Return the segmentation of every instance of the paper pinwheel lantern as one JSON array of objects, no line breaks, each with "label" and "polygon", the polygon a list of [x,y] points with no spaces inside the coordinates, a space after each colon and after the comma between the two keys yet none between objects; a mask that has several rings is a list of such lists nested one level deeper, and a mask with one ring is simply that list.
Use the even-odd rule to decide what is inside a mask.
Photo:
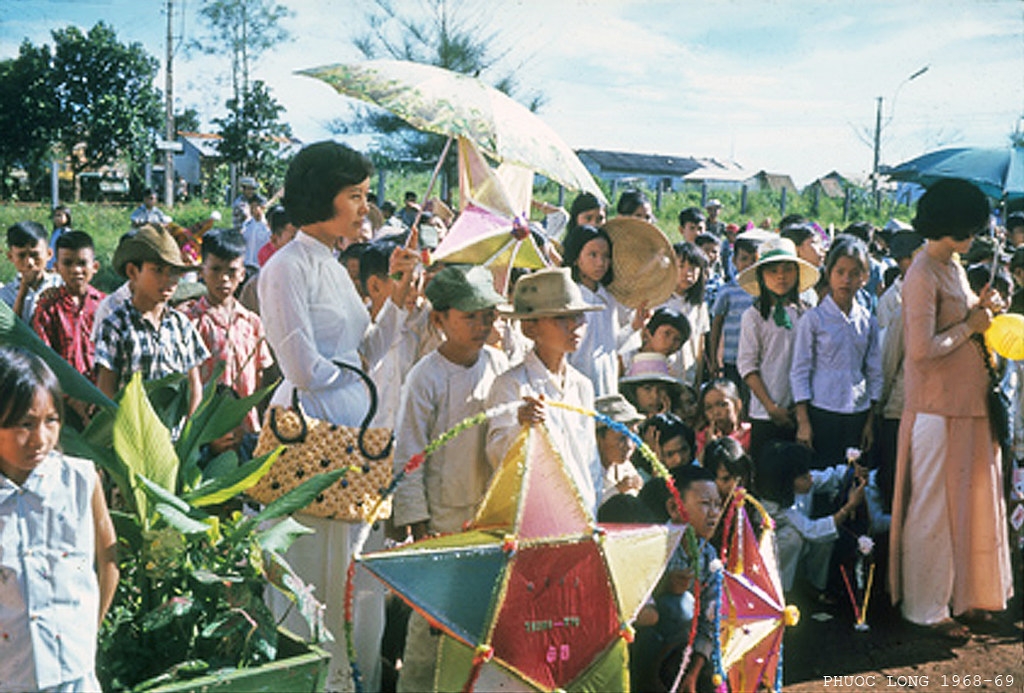
[{"label": "paper pinwheel lantern", "polygon": [[478,513],[466,531],[364,556],[359,560],[443,633],[437,672],[438,689],[471,689],[475,682],[488,689],[498,680],[509,690],[544,690],[565,689],[628,690],[627,642],[632,632],[629,625],[649,596],[681,536],[683,528],[654,525],[595,525],[545,428],[536,426],[524,429],[493,478]]},{"label": "paper pinwheel lantern", "polygon": [[781,655],[784,626],[794,624],[798,614],[793,607],[785,607],[775,556],[771,518],[762,511],[762,532],[760,540],[756,537],[746,511],[748,497],[742,489],[737,489],[731,507],[724,519],[723,541],[726,546],[720,612],[720,633],[721,665],[728,678],[730,689],[736,691],[759,690],[764,686],[781,690]]}]

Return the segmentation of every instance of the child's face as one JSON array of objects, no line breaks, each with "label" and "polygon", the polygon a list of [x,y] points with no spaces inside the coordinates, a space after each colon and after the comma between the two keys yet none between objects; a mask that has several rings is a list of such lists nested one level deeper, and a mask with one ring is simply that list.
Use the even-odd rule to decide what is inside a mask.
[{"label": "child's face", "polygon": [[682,345],[682,334],[678,329],[668,324],[661,324],[656,327],[653,333],[647,332],[648,336],[647,349],[650,351],[663,354],[669,356],[679,350]]},{"label": "child's face", "polygon": [[594,238],[583,245],[576,263],[579,272],[585,284],[592,285],[597,284],[605,277],[611,265],[611,250],[606,240],[602,238]]},{"label": "child's face", "polygon": [[62,227],[68,224],[67,213],[62,209],[55,209],[52,214],[52,222],[55,227]]},{"label": "child's face", "polygon": [[261,222],[264,218],[264,214],[265,210],[264,205],[256,202],[250,202],[250,212],[253,218]]},{"label": "child's face", "polygon": [[684,240],[692,243],[700,233],[705,232],[705,222],[695,222],[689,221],[679,226],[680,234]]},{"label": "child's face", "polygon": [[762,266],[761,272],[766,287],[773,295],[784,296],[797,286],[799,272],[795,262],[774,262]]},{"label": "child's face", "polygon": [[824,259],[824,254],[821,239],[816,235],[812,235],[806,239],[796,248],[797,252],[797,257],[806,261],[815,267],[820,267]]},{"label": "child's face", "polygon": [[282,247],[292,240],[293,240],[297,232],[297,228],[289,222],[284,227],[279,234],[272,235],[272,239],[278,248]]},{"label": "child's face", "polygon": [[132,291],[133,299],[137,306],[149,307],[168,302],[176,290],[181,274],[181,270],[161,262],[145,261],[139,266],[129,262],[126,266],[126,270]]},{"label": "child's face", "polygon": [[682,496],[683,505],[686,512],[686,518],[698,536],[703,539],[711,539],[718,521],[721,508],[721,502],[717,485],[712,481],[696,481],[691,483]]},{"label": "child's face", "polygon": [[12,246],[8,249],[7,256],[24,279],[34,281],[43,271],[51,256],[52,252],[45,240],[40,240],[35,245],[21,246]]},{"label": "child's face", "polygon": [[851,305],[853,299],[858,290],[865,284],[865,269],[859,260],[852,257],[845,256],[837,259],[829,273],[829,286],[833,299],[840,305]]},{"label": "child's face", "polygon": [[624,462],[632,452],[633,445],[629,438],[624,434],[609,427],[601,429],[597,436],[598,451],[602,465],[606,467]]},{"label": "child's face", "polygon": [[711,388],[704,394],[704,412],[711,426],[721,431],[732,430],[738,425],[739,421],[738,403],[717,388]]},{"label": "child's face", "polygon": [[454,347],[467,351],[479,351],[486,343],[489,337],[496,318],[496,312],[494,308],[489,308],[468,312],[453,307],[446,310],[435,312],[441,329],[444,333],[447,341]]},{"label": "child's face", "polygon": [[684,387],[680,395],[679,412],[681,418],[685,421],[690,421],[696,417],[698,413],[698,403],[696,394],[688,387]]},{"label": "child's face", "polygon": [[756,260],[756,254],[752,253],[745,249],[737,249],[734,255],[733,260],[735,266],[738,272],[742,271],[753,265]]},{"label": "child's face", "polygon": [[587,225],[595,227],[600,227],[605,223],[606,219],[605,208],[599,207],[582,212],[577,215],[576,221],[578,226]]},{"label": "child's face", "polygon": [[705,254],[707,257],[709,265],[712,265],[718,261],[720,252],[720,246],[716,243],[709,242],[701,245],[699,247]]},{"label": "child's face", "polygon": [[731,474],[724,464],[719,466],[716,473],[715,484],[719,494],[720,499],[724,502],[734,490],[738,483],[739,477]]},{"label": "child's face", "polygon": [[99,263],[95,259],[93,249],[89,248],[74,249],[64,248],[58,248],[56,265],[58,273],[62,278],[66,287],[71,294],[80,296],[84,294],[99,267]]},{"label": "child's face", "polygon": [[529,332],[527,336],[531,338],[540,346],[548,350],[566,354],[576,352],[585,332],[585,320],[582,313],[574,313],[570,315],[538,318],[523,323]]},{"label": "child's face", "polygon": [[665,442],[661,442],[661,461],[667,469],[672,469],[681,465],[688,464],[693,460],[692,450],[689,444],[683,436],[678,436]]},{"label": "child's face", "polygon": [[813,485],[813,481],[810,472],[805,473],[796,477],[793,482],[794,492],[797,494],[805,494],[811,491]]},{"label": "child's face", "polygon": [[655,381],[638,383],[635,389],[635,406],[643,415],[650,416],[669,411],[671,401],[665,385]]},{"label": "child's face", "polygon": [[700,266],[691,263],[685,260],[680,260],[678,264],[678,275],[677,290],[681,293],[687,290],[699,281],[701,271]]},{"label": "child's face", "polygon": [[244,257],[240,256],[229,260],[215,256],[211,253],[203,260],[202,273],[203,280],[208,292],[208,301],[214,305],[220,305],[232,297],[245,276]]},{"label": "child's face", "polygon": [[649,223],[654,223],[654,217],[652,207],[649,202],[645,202],[637,207],[629,216],[640,219]]},{"label": "child's face", "polygon": [[51,395],[45,388],[37,388],[32,403],[23,419],[10,428],[0,428],[0,472],[19,485],[23,484],[30,474],[56,446],[60,432],[60,419]]}]

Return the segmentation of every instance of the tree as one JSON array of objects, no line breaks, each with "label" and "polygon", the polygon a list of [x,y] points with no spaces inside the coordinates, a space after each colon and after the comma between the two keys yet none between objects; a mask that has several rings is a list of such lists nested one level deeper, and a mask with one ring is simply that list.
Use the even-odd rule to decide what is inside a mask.
[{"label": "tree", "polygon": [[240,165],[240,173],[250,175],[275,184],[282,181],[285,163],[280,155],[291,135],[290,125],[280,122],[279,117],[284,108],[272,96],[264,83],[257,79],[243,96],[242,105],[230,99],[227,104],[229,112],[226,117],[213,120],[220,128],[221,141],[217,148],[227,161]]},{"label": "tree", "polygon": [[138,43],[126,44],[118,43],[114,29],[100,21],[86,34],[72,26],[54,31],[53,81],[60,124],[57,138],[70,161],[75,180],[76,200],[79,196],[78,175],[84,168],[108,165],[120,156],[126,155],[136,162],[149,155],[153,132],[162,122],[160,95],[153,85],[159,63]]},{"label": "tree", "polygon": [[279,25],[280,21],[292,15],[289,9],[270,0],[204,0],[200,12],[211,34],[205,38],[193,42],[192,46],[209,55],[222,55],[227,47],[231,58],[231,73],[232,101],[240,108],[244,105],[245,97],[249,90],[250,64],[257,61],[263,53],[280,43],[290,39],[289,33]]},{"label": "tree", "polygon": [[175,113],[174,118],[175,127],[178,132],[199,132],[201,128],[200,119],[198,112],[195,108],[190,107],[181,112]]},{"label": "tree", "polygon": [[0,140],[0,197],[7,198],[12,192],[7,184],[9,173],[16,167],[24,169],[32,180],[42,178],[51,152],[51,144],[55,141],[58,118],[51,69],[51,54],[48,45],[37,47],[26,41],[21,44],[17,58],[0,61],[0,132],[4,133]]}]

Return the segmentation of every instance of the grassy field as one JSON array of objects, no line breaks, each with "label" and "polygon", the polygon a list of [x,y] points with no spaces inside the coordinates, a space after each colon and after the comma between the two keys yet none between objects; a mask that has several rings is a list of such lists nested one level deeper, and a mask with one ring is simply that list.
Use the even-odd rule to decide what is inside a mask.
[{"label": "grassy field", "polygon": [[[136,204],[126,205],[82,203],[70,205],[74,228],[88,232],[94,239],[101,268],[93,283],[103,291],[112,291],[122,280],[109,265],[119,237],[130,228],[128,218]],[[878,225],[884,224],[891,215],[908,221],[911,212],[904,205],[895,210],[886,206],[881,214],[863,202],[853,207],[850,220],[843,221],[842,200],[834,201],[822,198],[816,216],[812,211],[809,197],[794,195],[787,200],[786,213],[800,213],[815,219],[824,227],[831,225],[840,230],[850,221],[866,219]],[[739,193],[715,192],[711,194],[723,202],[722,220],[742,225],[750,221],[758,225],[767,218],[777,222],[781,217],[779,195],[767,192],[752,193],[748,197],[748,208],[745,214],[739,214],[740,198]],[[672,241],[679,240],[677,218],[679,211],[687,207],[700,205],[700,190],[664,192],[656,214],[659,226]],[[22,220],[35,220],[50,230],[49,205],[42,203],[0,203],[0,230]],[[220,211],[224,224],[230,223],[230,210],[226,207],[193,201],[166,211],[179,223],[188,226],[207,218],[214,209]],[[427,172],[405,174],[389,173],[386,179],[388,188],[386,197],[400,204],[404,190],[417,190],[422,197],[430,178]],[[558,203],[558,185],[547,183],[535,188],[535,197],[546,202]],[[15,274],[13,266],[4,258],[0,263],[0,282],[10,281]],[[568,208],[574,196],[573,191],[565,191],[564,206]],[[372,185],[376,191],[378,180],[375,175]],[[649,197],[654,201],[656,196],[649,192]]]}]

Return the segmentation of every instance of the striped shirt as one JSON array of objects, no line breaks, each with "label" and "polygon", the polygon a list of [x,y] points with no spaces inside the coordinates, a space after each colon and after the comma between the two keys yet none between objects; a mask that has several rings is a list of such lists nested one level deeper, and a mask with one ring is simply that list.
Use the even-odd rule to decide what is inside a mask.
[{"label": "striped shirt", "polygon": [[732,280],[721,287],[719,291],[712,310],[712,317],[724,316],[722,331],[723,353],[723,362],[727,364],[736,364],[739,346],[742,314],[753,304],[753,296],[741,288],[736,281]]},{"label": "striped shirt", "polygon": [[44,342],[80,373],[93,380],[94,343],[91,338],[96,311],[105,294],[91,286],[87,286],[85,295],[77,302],[65,285],[48,289],[38,297],[31,326]]}]

